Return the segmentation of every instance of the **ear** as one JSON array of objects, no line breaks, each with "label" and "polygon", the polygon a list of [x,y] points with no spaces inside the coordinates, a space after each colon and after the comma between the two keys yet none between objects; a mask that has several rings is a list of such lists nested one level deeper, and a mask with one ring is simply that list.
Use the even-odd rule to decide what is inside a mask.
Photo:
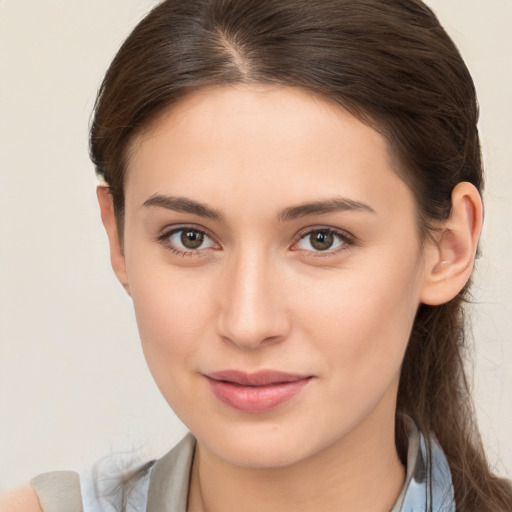
[{"label": "ear", "polygon": [[471,184],[467,182],[460,182],[454,189],[452,193],[452,208],[449,218],[440,226],[440,232],[434,234],[435,240],[429,243],[425,253],[425,276],[420,301],[425,304],[432,305],[438,305],[448,302],[458,294],[469,280],[472,272],[483,221],[483,209],[481,197],[477,189]]},{"label": "ear", "polygon": [[111,265],[118,279],[129,295],[130,294],[127,276],[125,257],[118,233],[112,198],[109,187],[104,185],[97,186],[97,196],[100,208],[102,222],[105,228],[109,241]]}]

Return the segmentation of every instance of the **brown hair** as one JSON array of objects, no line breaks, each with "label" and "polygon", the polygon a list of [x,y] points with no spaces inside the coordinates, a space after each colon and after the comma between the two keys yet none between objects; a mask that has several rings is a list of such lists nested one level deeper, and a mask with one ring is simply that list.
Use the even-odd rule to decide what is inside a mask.
[{"label": "brown hair", "polygon": [[[140,23],[124,43],[109,68],[99,92],[90,137],[91,157],[99,173],[110,187],[121,238],[123,225],[125,165],[130,141],[168,107],[193,90],[207,86],[249,83],[279,84],[305,88],[338,103],[385,135],[398,164],[397,172],[411,188],[416,200],[421,235],[428,235],[432,222],[446,219],[451,209],[451,192],[456,184],[465,180],[482,189],[482,168],[477,124],[478,108],[473,81],[458,51],[431,10],[419,0],[170,0],[162,2]],[[496,512],[510,510],[512,490],[489,469],[478,432],[465,370],[467,346],[464,330],[463,304],[467,293],[467,287],[455,299],[441,306],[420,306],[403,363],[397,405],[397,446],[401,449],[406,441],[400,413],[412,415],[423,433],[436,435],[449,461],[458,511]]]}]

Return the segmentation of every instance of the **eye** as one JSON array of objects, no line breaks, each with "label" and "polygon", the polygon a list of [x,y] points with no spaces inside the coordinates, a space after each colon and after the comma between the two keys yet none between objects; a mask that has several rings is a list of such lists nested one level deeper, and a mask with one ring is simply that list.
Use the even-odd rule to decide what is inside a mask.
[{"label": "eye", "polygon": [[174,252],[181,255],[192,254],[201,250],[209,248],[216,247],[215,242],[204,232],[198,229],[191,227],[180,227],[182,228],[173,229],[163,234],[159,239],[161,242]]},{"label": "eye", "polygon": [[351,243],[349,236],[331,229],[324,228],[320,229],[311,230],[302,236],[296,245],[299,250],[313,251],[316,252],[335,251]]}]

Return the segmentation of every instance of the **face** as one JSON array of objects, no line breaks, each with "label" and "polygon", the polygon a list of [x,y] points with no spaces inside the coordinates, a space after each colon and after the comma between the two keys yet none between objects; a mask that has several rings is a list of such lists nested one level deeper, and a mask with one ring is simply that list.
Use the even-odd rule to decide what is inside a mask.
[{"label": "face", "polygon": [[133,300],[145,355],[156,382],[168,403],[206,449],[232,464],[264,467],[291,464],[343,442],[364,431],[369,435],[393,420],[400,367],[421,294],[425,262],[419,240],[412,193],[393,170],[385,138],[341,108],[302,90],[283,87],[232,87],[207,89],[186,97],[135,141],[131,149],[127,171],[124,246],[126,285]]}]

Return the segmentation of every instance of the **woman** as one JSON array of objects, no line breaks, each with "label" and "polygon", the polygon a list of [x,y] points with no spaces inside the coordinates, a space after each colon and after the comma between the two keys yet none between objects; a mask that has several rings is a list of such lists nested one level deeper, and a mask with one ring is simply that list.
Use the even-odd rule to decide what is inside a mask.
[{"label": "woman", "polygon": [[175,0],[161,3],[137,26],[112,63],[99,93],[91,134],[91,156],[104,183],[98,187],[99,209],[109,238],[113,270],[133,300],[146,359],[161,393],[192,433],[168,455],[121,479],[119,492],[106,488],[101,477],[66,473],[39,475],[22,497],[24,510],[107,510],[109,499],[129,510],[227,510],[510,511],[512,496],[510,486],[490,473],[477,432],[463,366],[465,351],[462,311],[482,225],[482,174],[477,126],[478,112],[473,82],[459,54],[431,11],[418,0],[280,0],[238,1]]}]

